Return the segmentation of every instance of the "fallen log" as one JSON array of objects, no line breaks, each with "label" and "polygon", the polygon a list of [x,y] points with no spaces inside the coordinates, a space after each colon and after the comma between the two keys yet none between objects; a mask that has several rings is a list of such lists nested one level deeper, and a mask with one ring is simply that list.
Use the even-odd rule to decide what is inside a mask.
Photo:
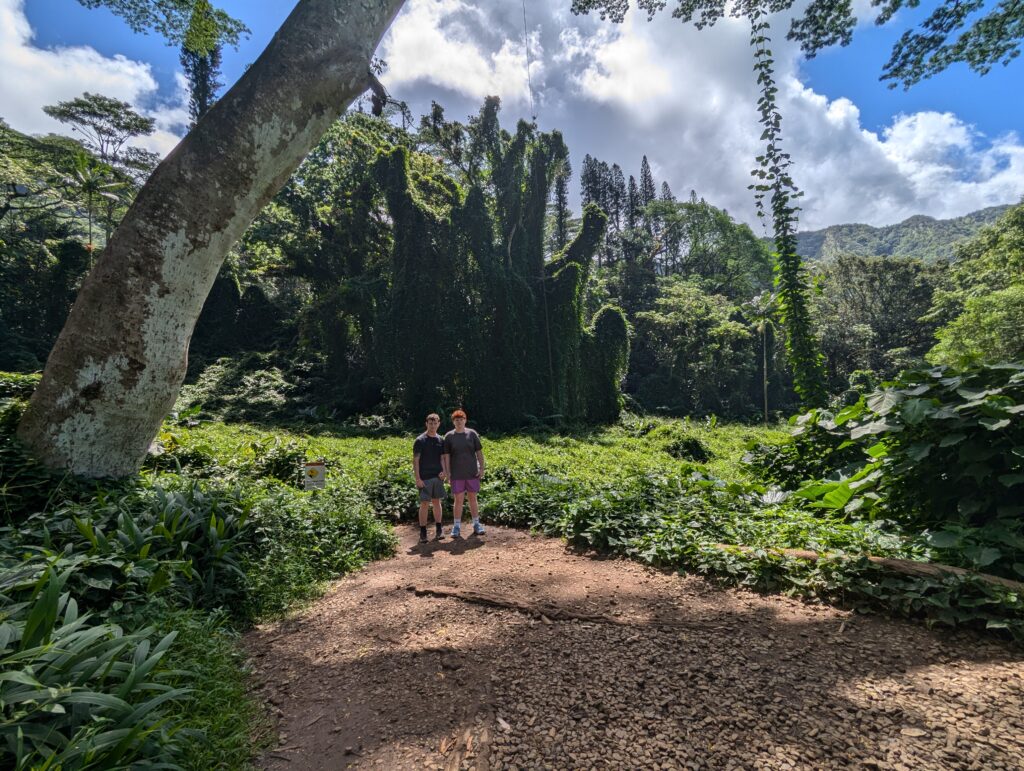
[{"label": "fallen log", "polygon": [[[925,563],[908,560],[869,556],[864,557],[870,562],[892,572],[918,577],[941,578],[947,575],[974,578],[983,582],[1004,587],[1020,593],[1024,593],[1024,583],[989,574],[981,573],[958,567],[936,563]],[[783,556],[814,561],[834,556],[803,549],[774,549],[770,548],[763,551]],[[726,544],[715,544],[715,547],[723,550],[747,553],[759,550],[754,547]],[[849,559],[859,559],[858,555],[842,555]]]}]

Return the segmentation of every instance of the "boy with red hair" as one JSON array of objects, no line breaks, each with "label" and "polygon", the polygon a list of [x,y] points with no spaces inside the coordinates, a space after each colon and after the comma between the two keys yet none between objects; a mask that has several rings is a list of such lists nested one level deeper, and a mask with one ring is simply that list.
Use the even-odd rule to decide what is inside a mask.
[{"label": "boy with red hair", "polygon": [[479,519],[478,493],[485,466],[480,437],[476,431],[466,427],[467,415],[463,410],[459,409],[451,413],[455,428],[445,434],[443,454],[444,472],[449,478],[454,499],[453,513],[454,523],[451,534],[453,538],[461,537],[461,518],[464,499],[468,496],[473,525],[473,532],[476,536],[485,534],[485,530]]}]

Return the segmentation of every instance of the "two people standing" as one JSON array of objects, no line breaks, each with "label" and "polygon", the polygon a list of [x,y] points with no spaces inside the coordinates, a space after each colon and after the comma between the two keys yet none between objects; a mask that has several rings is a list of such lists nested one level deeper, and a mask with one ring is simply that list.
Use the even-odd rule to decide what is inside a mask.
[{"label": "two people standing", "polygon": [[441,437],[438,433],[441,418],[435,412],[427,416],[425,432],[416,438],[413,449],[413,469],[420,500],[419,512],[420,542],[427,541],[428,508],[432,506],[435,523],[435,541],[444,538],[442,523],[442,501],[445,496],[444,481],[450,482],[454,499],[454,522],[451,532],[453,538],[461,538],[461,520],[465,499],[468,498],[474,535],[484,535],[485,530],[479,519],[478,493],[485,466],[482,444],[478,433],[466,426],[467,414],[462,409],[452,412],[452,418],[455,428]]}]

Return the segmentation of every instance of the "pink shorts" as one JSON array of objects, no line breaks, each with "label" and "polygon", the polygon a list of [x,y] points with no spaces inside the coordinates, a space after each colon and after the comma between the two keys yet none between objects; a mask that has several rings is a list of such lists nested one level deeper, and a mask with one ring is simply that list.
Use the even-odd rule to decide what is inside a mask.
[{"label": "pink shorts", "polygon": [[478,493],[480,489],[480,478],[473,478],[464,480],[455,479],[451,480],[451,485],[452,493],[457,495],[467,492]]}]

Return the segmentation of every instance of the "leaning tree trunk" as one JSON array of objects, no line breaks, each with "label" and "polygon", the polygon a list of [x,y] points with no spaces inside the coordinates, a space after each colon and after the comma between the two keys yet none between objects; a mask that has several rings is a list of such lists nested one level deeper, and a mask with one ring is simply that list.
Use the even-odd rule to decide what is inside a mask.
[{"label": "leaning tree trunk", "polygon": [[301,0],[258,60],[155,170],[86,279],[46,365],[43,377],[19,426],[18,436],[44,465],[91,477],[120,477],[136,472],[178,393],[186,371],[188,344],[201,308],[227,252],[331,124],[370,83],[369,59],[404,0]]}]

